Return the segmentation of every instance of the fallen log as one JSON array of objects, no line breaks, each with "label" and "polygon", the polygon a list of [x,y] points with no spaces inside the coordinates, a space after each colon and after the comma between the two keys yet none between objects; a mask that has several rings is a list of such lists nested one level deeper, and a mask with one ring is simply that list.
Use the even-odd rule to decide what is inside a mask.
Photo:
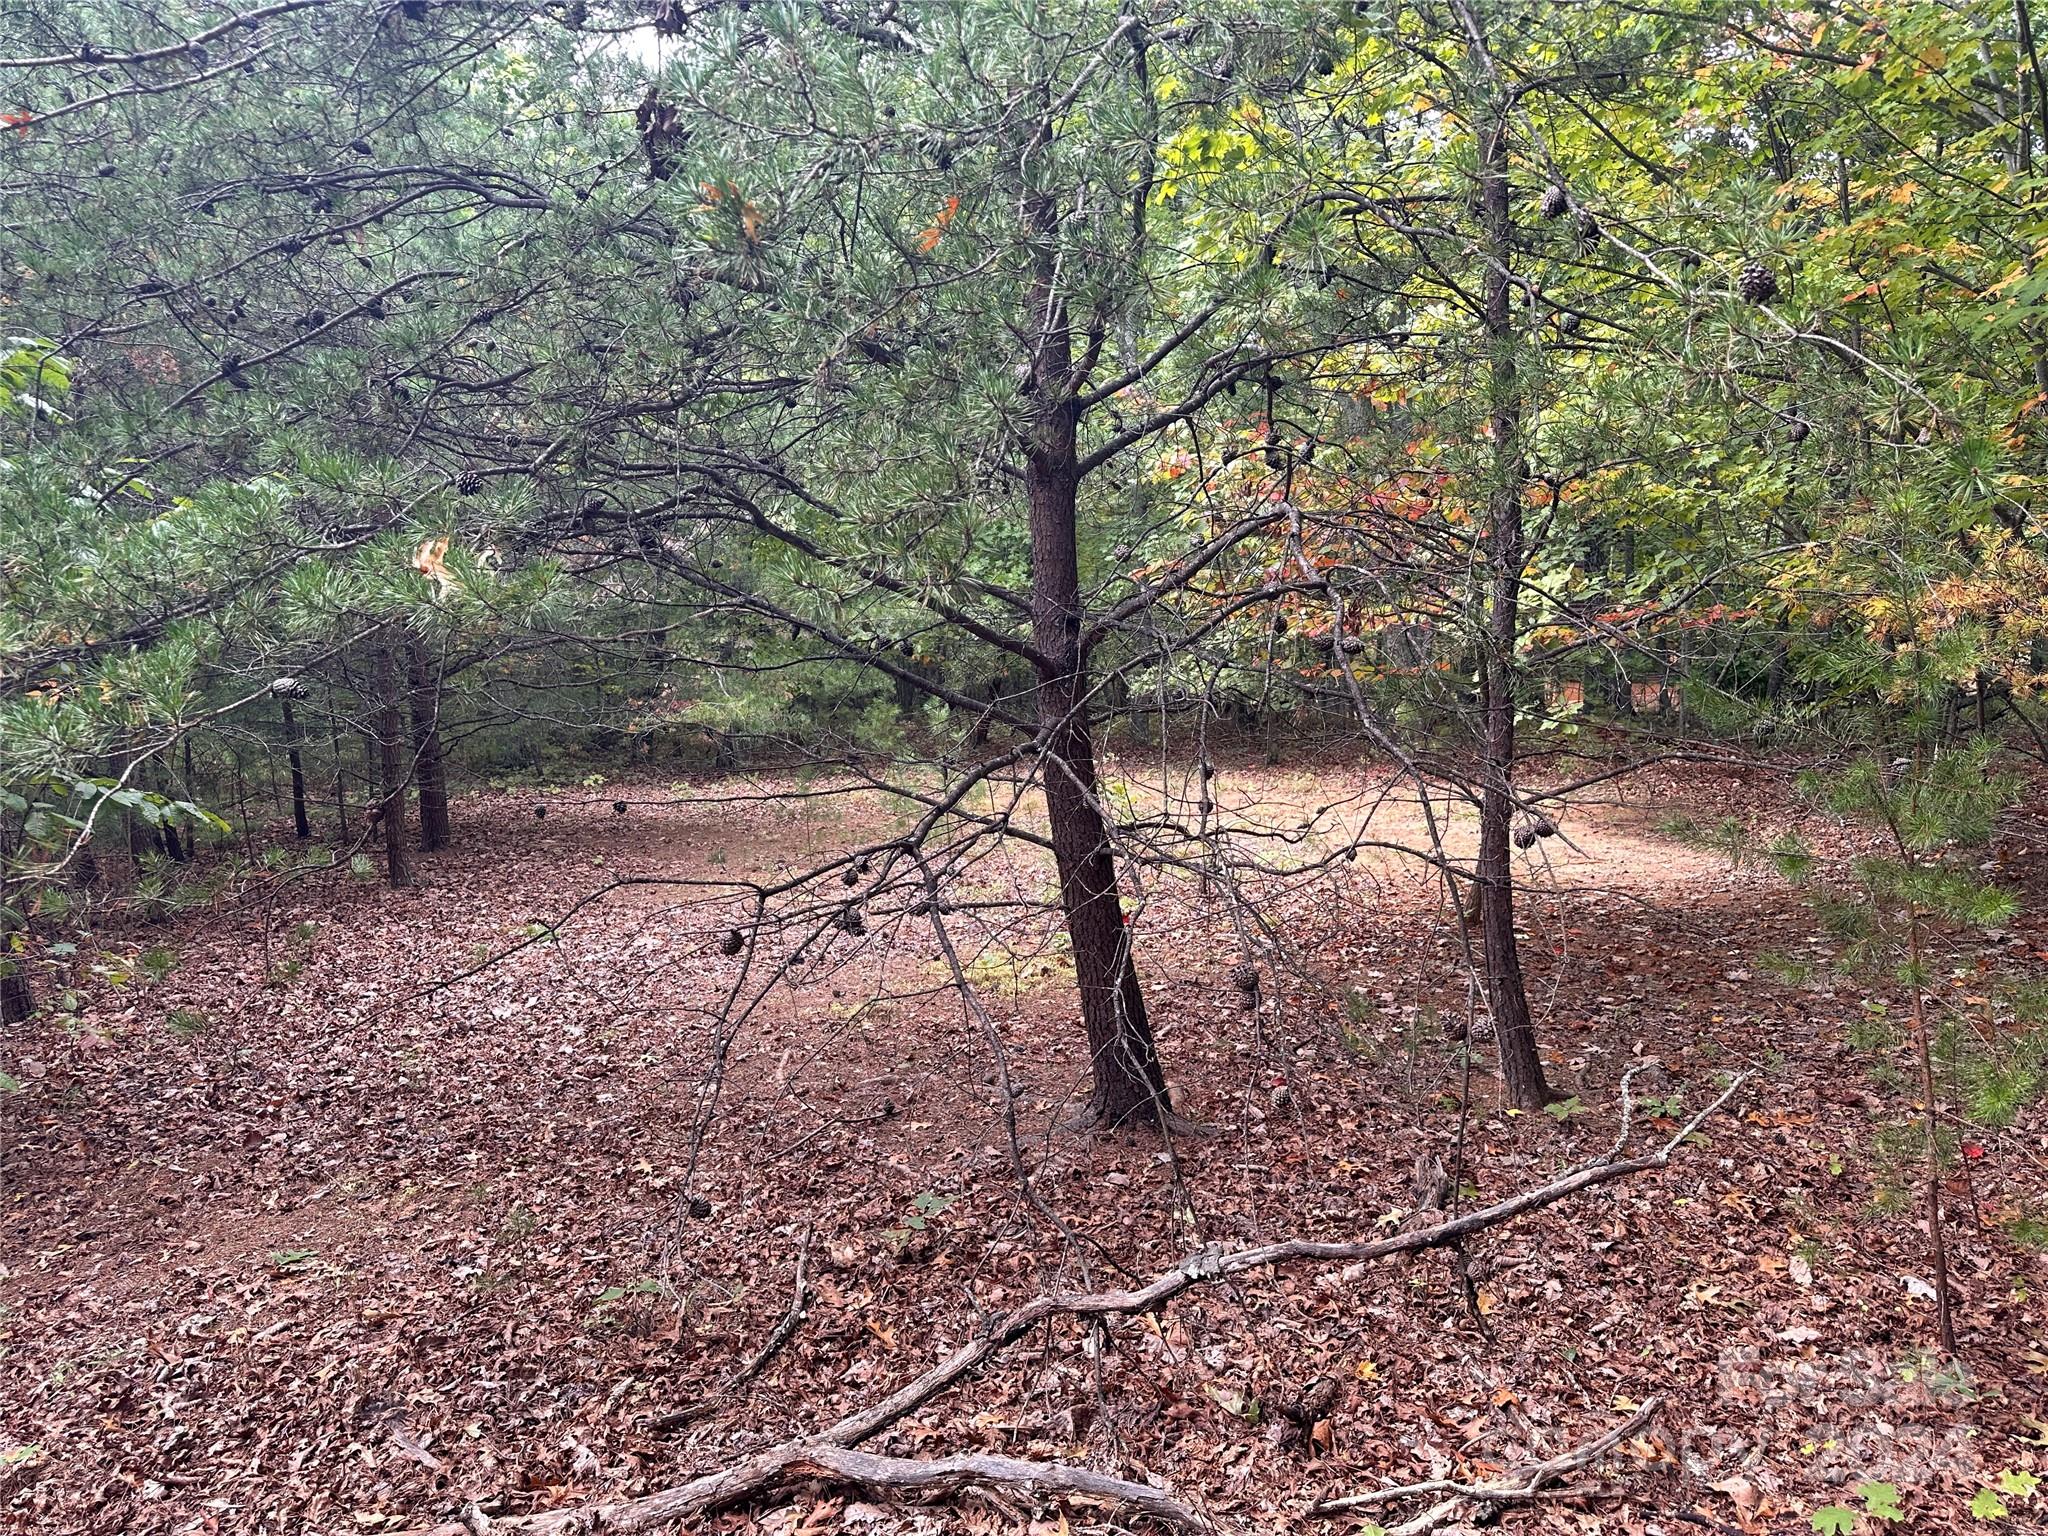
[{"label": "fallen log", "polygon": [[951,1488],[979,1481],[1118,1500],[1167,1524],[1200,1532],[1216,1528],[1204,1515],[1159,1490],[1066,1464],[965,1455],[928,1461],[845,1454],[974,1374],[1014,1342],[1053,1317],[1100,1318],[1148,1313],[1193,1287],[1259,1269],[1306,1262],[1358,1264],[1443,1247],[1600,1185],[1666,1166],[1674,1154],[1748,1079],[1743,1073],[1655,1152],[1626,1160],[1618,1155],[1629,1134],[1632,1103],[1624,1081],[1623,1124],[1613,1150],[1557,1178],[1435,1225],[1366,1241],[1330,1242],[1295,1239],[1233,1250],[1207,1249],[1191,1254],[1141,1287],[1120,1291],[1042,1294],[994,1320],[980,1335],[892,1394],[813,1435],[793,1440],[671,1488],[629,1500],[517,1516],[489,1517],[471,1507],[462,1521],[415,1529],[401,1536],[567,1536],[643,1532],[728,1508],[794,1483],[823,1480],[880,1488]]}]

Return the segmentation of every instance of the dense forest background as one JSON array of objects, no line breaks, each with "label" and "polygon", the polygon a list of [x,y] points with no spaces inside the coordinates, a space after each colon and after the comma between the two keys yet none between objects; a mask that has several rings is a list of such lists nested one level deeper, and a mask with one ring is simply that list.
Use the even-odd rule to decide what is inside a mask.
[{"label": "dense forest background", "polygon": [[681,1518],[825,1529],[1153,1521],[1200,1529],[1970,1529],[2039,1517],[2048,1006],[2039,788],[2048,752],[2048,88],[2029,0],[1638,1],[515,0],[10,0],[0,25],[0,1113],[7,1116],[0,1505],[41,1530],[648,1529]]}]

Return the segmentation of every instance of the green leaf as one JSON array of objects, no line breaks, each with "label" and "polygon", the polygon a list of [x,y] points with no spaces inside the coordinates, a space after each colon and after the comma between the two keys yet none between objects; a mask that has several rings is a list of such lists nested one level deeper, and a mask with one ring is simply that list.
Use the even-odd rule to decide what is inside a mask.
[{"label": "green leaf", "polygon": [[1998,1491],[2024,1500],[2031,1499],[2040,1486],[2040,1479],[2033,1473],[2024,1469],[2011,1469],[2001,1473],[1997,1481]]},{"label": "green leaf", "polygon": [[1897,1522],[1906,1519],[1905,1513],[1899,1502],[1899,1490],[1893,1483],[1872,1481],[1859,1484],[1856,1489],[1856,1495],[1864,1501],[1866,1512],[1870,1517]]},{"label": "green leaf", "polygon": [[1858,1517],[1855,1511],[1840,1505],[1830,1505],[1814,1510],[1810,1518],[1813,1529],[1822,1536],[1848,1536],[1854,1529]]},{"label": "green leaf", "polygon": [[1969,1512],[1978,1520],[1991,1521],[2006,1518],[2010,1513],[2009,1508],[1994,1489],[1986,1487],[1978,1490],[1969,1507]]}]

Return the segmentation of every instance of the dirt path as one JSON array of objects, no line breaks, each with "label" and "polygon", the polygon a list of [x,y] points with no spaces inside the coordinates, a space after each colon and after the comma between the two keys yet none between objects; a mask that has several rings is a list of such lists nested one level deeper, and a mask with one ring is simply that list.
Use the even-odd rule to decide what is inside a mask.
[{"label": "dirt path", "polygon": [[[1081,1276],[1082,1259],[1019,1202],[985,1048],[920,930],[775,936],[775,959],[806,958],[732,1038],[721,1100],[694,1174],[692,1125],[735,965],[719,948],[736,902],[713,885],[626,887],[472,980],[434,989],[615,877],[773,878],[887,833],[900,812],[783,780],[740,807],[648,787],[615,817],[610,792],[464,800],[457,849],[425,861],[421,887],[397,894],[337,874],[287,887],[266,906],[101,936],[110,969],[160,945],[176,963],[162,982],[100,978],[20,1042],[0,1210],[0,1510],[35,1531],[378,1531],[475,1501],[500,1513],[656,1486],[844,1410],[959,1344],[981,1313]],[[1503,1115],[1481,1095],[1466,1126],[1473,1185],[1491,1198],[1605,1144],[1623,1065],[1655,1055],[1689,1104],[1738,1066],[1762,1073],[1742,1112],[1669,1174],[1503,1232],[1474,1252],[1482,1318],[1467,1315],[1438,1261],[1352,1280],[1304,1271],[1203,1294],[1114,1334],[1097,1389],[1077,1337],[1054,1335],[902,1430],[895,1446],[1084,1458],[1127,1475],[1149,1471],[1249,1528],[1292,1529],[1313,1499],[1436,1472],[1469,1476],[1594,1434],[1653,1392],[1673,1407],[1616,1469],[1623,1495],[1539,1528],[1638,1531],[1661,1511],[1786,1531],[1858,1480],[1896,1481],[1924,1529],[1971,1528],[1960,1509],[1984,1479],[2038,1462],[2024,1435],[2048,1367],[2032,1260],[1988,1226],[1992,1213],[2041,1196],[2043,1126],[2014,1126],[1956,1195],[1969,1380],[1924,1369],[1919,1240],[1909,1220],[1871,1217],[1874,1136],[1898,1111],[1842,1044],[1862,995],[1772,982],[1757,956],[1812,952],[1813,924],[1789,891],[1656,833],[1668,810],[1789,816],[1767,786],[1651,778],[1624,803],[1573,806],[1524,909],[1533,990],[1552,1071],[1585,1106],[1563,1120]],[[1173,882],[1147,889],[1137,939],[1180,1107],[1217,1133],[1165,1150],[1141,1135],[1081,1141],[1058,1130],[1083,1088],[1057,938],[1019,903],[1043,892],[1044,867],[1020,854],[972,870],[987,907],[960,917],[975,978],[999,1016],[1036,1189],[1101,1246],[1087,1276],[1169,1263],[1196,1242],[1363,1234],[1403,1207],[1418,1146],[1449,1153],[1461,1123],[1463,968],[1429,880],[1377,853],[1271,895],[1299,965],[1255,1019],[1224,978],[1241,936],[1226,905]],[[1405,843],[1423,830],[1418,806],[1363,770],[1224,767],[1216,806],[1299,864],[1358,836]],[[804,1229],[813,1229],[819,1299],[796,1338],[747,1393],[720,1399],[715,1387],[776,1325]],[[1324,1375],[1342,1384],[1322,1438],[1284,1444],[1269,1408]],[[901,1519],[812,1503],[761,1521],[876,1530]],[[986,1505],[919,1519],[984,1529]],[[2027,919],[2004,942],[2044,950],[2048,935]],[[1144,764],[1119,765],[1142,805]]]}]

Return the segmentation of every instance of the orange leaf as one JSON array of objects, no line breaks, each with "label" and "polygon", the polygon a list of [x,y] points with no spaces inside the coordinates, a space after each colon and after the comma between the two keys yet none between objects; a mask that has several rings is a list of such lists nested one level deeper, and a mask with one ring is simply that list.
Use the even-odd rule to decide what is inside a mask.
[{"label": "orange leaf", "polygon": [[960,203],[958,195],[949,195],[943,207],[934,220],[921,234],[918,246],[919,252],[928,253],[936,247],[946,228],[957,213]]},{"label": "orange leaf", "polygon": [[436,583],[438,597],[443,597],[460,585],[445,563],[445,556],[452,542],[448,536],[423,540],[410,561],[412,568],[427,576]]}]

